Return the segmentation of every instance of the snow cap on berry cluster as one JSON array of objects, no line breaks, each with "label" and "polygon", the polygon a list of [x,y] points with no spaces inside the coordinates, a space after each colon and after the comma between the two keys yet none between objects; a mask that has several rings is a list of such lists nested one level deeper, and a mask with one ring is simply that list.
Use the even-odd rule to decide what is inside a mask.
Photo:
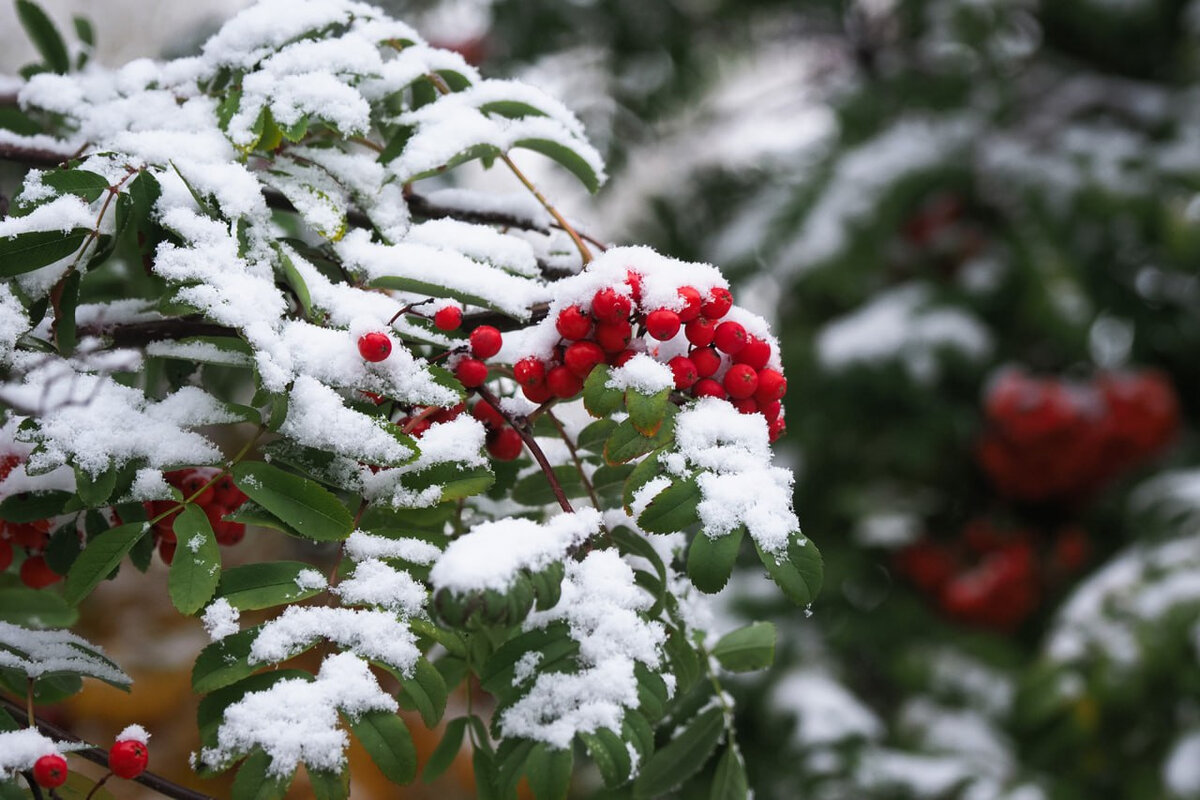
[{"label": "snow cap on berry cluster", "polygon": [[0,732],[0,782],[14,779],[22,772],[29,770],[38,759],[44,756],[58,753],[59,750],[54,741],[44,736],[35,728],[23,728],[19,730]]}]

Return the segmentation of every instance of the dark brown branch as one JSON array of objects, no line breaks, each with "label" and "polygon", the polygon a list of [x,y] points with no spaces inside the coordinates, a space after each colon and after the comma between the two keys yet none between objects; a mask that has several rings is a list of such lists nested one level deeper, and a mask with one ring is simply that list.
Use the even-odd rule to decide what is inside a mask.
[{"label": "dark brown branch", "polygon": [[564,511],[568,513],[575,512],[544,453],[537,443],[527,419],[515,417],[503,409],[498,398],[484,386],[479,386],[472,390],[495,410],[516,430],[539,465],[557,500]]},{"label": "dark brown branch", "polygon": [[18,162],[32,167],[47,168],[54,168],[69,160],[73,156],[44,148],[30,147],[0,142],[0,160]]},{"label": "dark brown branch", "polygon": [[[132,780],[164,795],[179,800],[216,800],[213,797],[193,790],[150,772],[144,772]],[[39,718],[36,719],[37,727],[42,734],[63,741],[87,744],[69,732]],[[75,755],[107,768],[108,764],[107,752],[101,748],[89,746],[83,749],[71,751]],[[0,697],[0,704],[23,717],[24,708],[8,698]]]},{"label": "dark brown branch", "polygon": [[197,316],[190,316],[150,321],[88,326],[81,326],[79,331],[81,335],[91,335],[110,339],[115,347],[141,347],[155,341],[166,340],[175,340],[199,336],[234,337],[239,336],[239,331],[230,327],[208,322]]},{"label": "dark brown branch", "polygon": [[547,407],[546,415],[558,432],[560,437],[566,446],[571,456],[582,483],[594,507],[599,511],[601,506],[592,483],[585,472],[582,460],[578,454],[577,446],[571,439],[561,421]]}]

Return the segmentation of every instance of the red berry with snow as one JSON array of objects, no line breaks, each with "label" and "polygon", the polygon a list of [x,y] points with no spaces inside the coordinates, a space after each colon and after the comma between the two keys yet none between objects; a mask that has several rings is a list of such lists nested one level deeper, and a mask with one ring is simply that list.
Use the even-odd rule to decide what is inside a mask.
[{"label": "red berry with snow", "polygon": [[605,354],[601,347],[592,341],[578,341],[566,348],[563,357],[564,365],[580,378],[586,378],[595,366],[605,361]]},{"label": "red berry with snow", "polygon": [[501,332],[497,328],[487,325],[483,325],[474,329],[469,336],[470,346],[473,354],[480,359],[490,358],[499,352],[503,341]]},{"label": "red berry with snow", "polygon": [[712,343],[715,332],[715,323],[710,319],[706,317],[699,317],[688,322],[685,327],[685,336],[692,345],[696,347],[707,347]]},{"label": "red berry with snow", "polygon": [[445,331],[452,331],[458,329],[462,322],[463,317],[461,309],[455,306],[445,306],[437,311],[433,316],[434,325],[440,330]]},{"label": "red berry with snow", "polygon": [[755,393],[755,399],[761,404],[765,404],[782,399],[785,395],[787,390],[787,380],[783,374],[773,369],[761,369],[758,373],[758,387]]},{"label": "red berry with snow", "polygon": [[667,363],[674,375],[675,389],[684,390],[691,388],[699,379],[699,375],[693,362],[685,356],[676,356]]},{"label": "red berry with snow", "polygon": [[760,399],[760,410],[769,423],[773,422],[780,417],[782,410],[782,403],[777,400],[771,402],[763,403]]},{"label": "red berry with snow", "polygon": [[705,378],[710,377],[718,371],[721,365],[721,357],[714,349],[709,347],[692,350],[689,356],[695,366],[699,375]]},{"label": "red berry with snow", "polygon": [[385,333],[374,331],[365,334],[358,339],[358,349],[363,359],[369,362],[380,362],[384,360],[391,354],[392,344],[390,337]]},{"label": "red berry with snow", "polygon": [[707,317],[715,320],[725,316],[733,305],[733,298],[731,293],[728,289],[721,287],[715,287],[709,293],[708,297],[701,307],[701,312]]},{"label": "red berry with snow", "polygon": [[626,349],[614,355],[610,360],[610,364],[615,367],[622,367],[638,353],[631,349]]},{"label": "red berry with snow", "polygon": [[756,413],[759,409],[758,403],[752,398],[740,398],[732,401],[732,405],[742,414],[747,414]]},{"label": "red berry with snow", "polygon": [[724,399],[728,395],[720,383],[710,378],[703,378],[694,385],[692,391],[695,397],[716,397]]},{"label": "red berry with snow", "polygon": [[480,386],[487,380],[488,370],[487,365],[478,359],[470,358],[461,359],[455,369],[455,375],[465,388],[474,388]]},{"label": "red berry with snow", "polygon": [[546,377],[546,364],[534,356],[529,356],[518,361],[513,368],[514,379],[523,387],[534,387],[544,385]]},{"label": "red berry with snow", "polygon": [[511,461],[520,456],[523,448],[523,441],[519,433],[511,427],[507,427],[489,432],[486,442],[487,450],[492,457],[500,461]]},{"label": "red berry with snow", "polygon": [[594,334],[594,341],[607,353],[616,353],[625,349],[632,337],[632,324],[627,320],[621,319],[616,321],[608,321],[597,324]]},{"label": "red berry with snow", "polygon": [[536,385],[523,386],[522,391],[525,397],[531,402],[539,404],[544,403],[551,399],[554,395],[546,382]]},{"label": "red berry with snow", "polygon": [[726,372],[722,382],[724,387],[730,396],[736,399],[742,399],[752,397],[757,389],[758,385],[757,371],[745,364],[734,364]]},{"label": "red berry with snow", "polygon": [[745,364],[757,371],[765,368],[770,359],[771,349],[768,343],[755,337],[751,336],[734,358],[735,363]]},{"label": "red berry with snow", "polygon": [[659,309],[649,313],[645,320],[645,326],[648,333],[654,338],[661,341],[666,341],[671,339],[679,332],[681,325],[680,315],[675,312],[667,309]]},{"label": "red berry with snow", "polygon": [[141,774],[146,768],[148,761],[148,750],[145,744],[141,741],[129,739],[116,742],[110,749],[108,755],[108,767],[118,778],[131,779]]},{"label": "red berry with snow", "polygon": [[506,421],[502,414],[489,403],[480,400],[472,409],[472,415],[483,424],[489,428],[498,429],[502,428],[506,425]]},{"label": "red berry with snow", "polygon": [[19,573],[21,582],[32,589],[40,589],[51,585],[61,580],[62,576],[50,569],[42,555],[29,556],[22,564]]},{"label": "red berry with snow", "polygon": [[563,338],[570,340],[580,340],[586,338],[591,329],[592,322],[590,316],[585,313],[579,305],[572,305],[559,312],[556,322],[556,329]]},{"label": "red berry with snow", "polygon": [[731,355],[737,355],[746,344],[749,338],[743,326],[737,322],[727,321],[717,326],[714,335],[714,345],[718,350]]},{"label": "red berry with snow", "polygon": [[631,270],[627,270],[626,280],[626,284],[630,287],[632,300],[634,304],[640,304],[642,297],[641,275]]},{"label": "red berry with snow", "polygon": [[48,541],[50,524],[49,520],[38,520],[30,523],[6,523],[5,527],[11,540],[16,544],[28,549],[39,550],[44,549]]},{"label": "red berry with snow", "polygon": [[33,766],[33,774],[35,782],[43,788],[57,788],[66,782],[68,775],[68,766],[66,760],[58,754],[50,754],[39,757]]},{"label": "red berry with snow", "polygon": [[694,320],[701,315],[702,300],[700,292],[692,286],[682,286],[677,291],[679,296],[684,302],[684,306],[678,313],[680,320],[685,323]]},{"label": "red berry with snow", "polygon": [[583,389],[583,379],[578,376],[568,367],[560,365],[550,370],[547,376],[547,386],[552,394],[558,398],[565,399],[573,397]]},{"label": "red berry with snow", "polygon": [[786,423],[784,417],[778,417],[768,423],[769,442],[774,442],[786,433]]},{"label": "red berry with snow", "polygon": [[629,297],[610,287],[596,292],[592,299],[591,312],[593,317],[600,322],[616,322],[628,319],[632,309],[632,302]]}]

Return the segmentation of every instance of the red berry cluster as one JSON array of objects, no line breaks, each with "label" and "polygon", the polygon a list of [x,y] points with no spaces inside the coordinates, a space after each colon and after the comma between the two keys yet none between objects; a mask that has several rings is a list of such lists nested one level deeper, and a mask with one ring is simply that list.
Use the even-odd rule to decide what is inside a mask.
[{"label": "red berry cluster", "polygon": [[486,448],[492,457],[500,461],[512,461],[519,457],[523,449],[524,444],[521,436],[493,406],[486,402],[480,400],[472,409],[472,415],[487,428]]},{"label": "red berry cluster", "polygon": [[415,408],[412,413],[398,419],[396,423],[407,433],[415,438],[421,438],[426,431],[435,423],[444,423],[456,419],[466,408],[465,403],[460,403],[450,407],[430,406]]},{"label": "red berry cluster", "polygon": [[1179,426],[1178,398],[1166,374],[1153,370],[1099,374],[1087,384],[1070,383],[1056,378],[1037,378],[1016,370],[1004,373],[990,388],[985,399],[986,430],[978,445],[977,459],[1000,494],[1021,501],[1034,502],[1078,498],[1150,458],[1172,440]]},{"label": "red berry cluster", "polygon": [[501,332],[495,327],[488,325],[480,325],[469,334],[469,346],[471,355],[461,358],[455,366],[455,375],[465,388],[474,388],[480,386],[488,379],[488,367],[483,361],[496,355],[500,351],[503,341]]},{"label": "red berry cluster", "polygon": [[733,296],[726,288],[716,287],[704,295],[692,285],[676,289],[683,306],[680,310],[645,307],[642,302],[641,276],[630,270],[621,286],[603,288],[594,293],[588,308],[576,303],[559,311],[554,323],[560,339],[549,361],[531,355],[516,362],[512,372],[527,399],[540,404],[554,397],[565,399],[578,395],[588,374],[600,363],[621,366],[638,352],[630,346],[635,335],[642,332],[659,341],[670,341],[682,330],[690,345],[688,353],[669,359],[677,390],[699,397],[711,396],[728,399],[743,413],[761,412],[767,418],[772,442],[785,432],[781,401],[788,386],[782,373],[767,366],[772,354],[770,344],[750,334],[738,321],[722,320],[733,306]]},{"label": "red berry cluster", "polygon": [[[21,564],[19,575],[22,583],[31,588],[40,589],[55,583],[64,577],[50,569],[43,554],[50,537],[51,520],[44,519],[25,523],[0,521],[0,572],[8,569],[14,561],[14,547],[22,547],[27,555]],[[6,479],[13,469],[21,463],[21,456],[8,454],[0,458],[0,481]]]},{"label": "red berry cluster", "polygon": [[1014,631],[1037,609],[1048,587],[1077,572],[1085,565],[1091,550],[1086,533],[1076,526],[1065,527],[1054,533],[1044,553],[1038,554],[1034,544],[1041,539],[1025,529],[1002,531],[986,520],[976,519],[967,524],[957,542],[947,544],[926,537],[898,552],[895,561],[896,569],[939,607],[946,616],[961,622],[1004,632]]},{"label": "red berry cluster", "polygon": [[[238,488],[229,475],[221,475],[211,486],[207,485],[219,472],[214,468],[190,468],[166,473],[165,477],[168,483],[181,491],[186,499],[203,489],[202,493],[192,501],[204,511],[213,529],[214,535],[219,544],[227,546],[237,544],[245,535],[245,524],[227,521],[222,518],[240,507],[247,499],[246,495]],[[144,503],[147,513],[151,519],[167,512],[171,512],[154,524],[152,533],[163,561],[168,564],[172,562],[177,543],[172,523],[179,512],[177,501],[171,500],[159,500]]]}]

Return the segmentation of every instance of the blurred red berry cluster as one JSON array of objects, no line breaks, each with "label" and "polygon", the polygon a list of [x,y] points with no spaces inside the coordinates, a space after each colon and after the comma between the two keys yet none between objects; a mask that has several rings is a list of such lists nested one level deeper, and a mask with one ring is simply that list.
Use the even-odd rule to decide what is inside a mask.
[{"label": "blurred red berry cluster", "polygon": [[985,519],[975,519],[968,523],[953,542],[943,542],[926,537],[899,551],[895,558],[895,568],[948,617],[964,623],[1005,632],[1013,632],[1037,609],[1050,588],[1082,570],[1092,550],[1086,532],[1078,526],[1061,527],[1048,536],[1040,536],[1026,528],[1002,530]]},{"label": "blurred red berry cluster", "polygon": [[[43,554],[50,538],[51,520],[44,519],[21,523],[0,520],[0,571],[7,570],[14,562],[15,546],[25,550],[25,557],[21,564],[19,572],[20,580],[28,587],[38,589],[43,588],[61,580],[63,576],[53,571],[47,563]],[[0,481],[4,480],[22,462],[20,455],[8,454],[0,457]]]},{"label": "blurred red berry cluster", "polygon": [[554,397],[565,399],[578,395],[592,369],[602,363],[620,367],[639,352],[631,346],[635,335],[646,334],[657,341],[670,341],[682,331],[690,346],[687,353],[668,360],[678,390],[696,397],[713,396],[730,400],[743,413],[761,412],[767,419],[772,441],[785,431],[781,402],[788,385],[781,371],[768,367],[772,355],[771,344],[748,333],[742,323],[723,319],[734,305],[730,290],[717,286],[704,295],[692,285],[676,289],[683,308],[643,308],[640,274],[630,270],[621,285],[597,290],[587,306],[575,303],[559,311],[554,323],[560,339],[549,361],[531,355],[516,362],[512,373],[527,399],[541,404]]},{"label": "blurred red berry cluster", "polygon": [[986,428],[977,448],[978,461],[998,493],[1014,501],[1031,502],[1079,499],[1161,451],[1173,438],[1179,426],[1178,398],[1168,377],[1156,369],[1101,373],[1088,383],[1076,383],[1053,377],[1039,378],[1013,368],[1000,374],[987,389],[984,406]]},{"label": "blurred red berry cluster", "polygon": [[[224,517],[239,508],[247,499],[246,495],[236,486],[231,477],[216,468],[198,467],[165,473],[166,481],[181,492],[185,499],[195,497],[191,501],[202,509],[210,522],[217,542],[225,546],[234,545],[241,541],[245,533],[245,524],[225,520]],[[168,564],[172,562],[177,543],[173,523],[181,508],[176,500],[158,500],[145,503],[146,512],[151,520],[163,515],[152,527],[152,533],[163,561]]]},{"label": "blurred red berry cluster", "polygon": [[523,441],[521,436],[490,403],[480,400],[472,409],[473,416],[487,427],[486,448],[492,457],[501,461],[511,461],[520,456],[523,448]]}]

